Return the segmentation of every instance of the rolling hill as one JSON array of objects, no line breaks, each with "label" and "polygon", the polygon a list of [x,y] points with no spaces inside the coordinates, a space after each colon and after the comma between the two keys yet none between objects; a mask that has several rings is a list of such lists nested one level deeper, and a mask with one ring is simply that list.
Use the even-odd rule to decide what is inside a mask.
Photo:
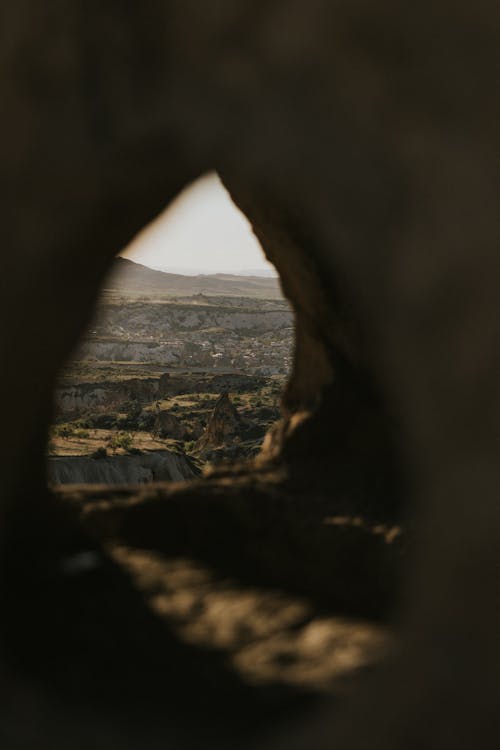
[{"label": "rolling hill", "polygon": [[223,274],[188,276],[155,270],[121,257],[117,257],[114,262],[114,266],[104,285],[104,289],[123,294],[174,297],[201,294],[209,296],[244,297],[267,299],[282,299],[282,294],[278,279],[259,276],[246,276]]}]

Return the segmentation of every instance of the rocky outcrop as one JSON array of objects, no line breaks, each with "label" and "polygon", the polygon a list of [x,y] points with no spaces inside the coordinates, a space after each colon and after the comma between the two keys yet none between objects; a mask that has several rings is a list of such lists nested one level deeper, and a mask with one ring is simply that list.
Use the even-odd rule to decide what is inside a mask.
[{"label": "rocky outcrop", "polygon": [[72,484],[143,484],[155,481],[181,481],[192,479],[197,476],[199,472],[195,465],[187,456],[166,451],[137,455],[115,456],[96,459],[81,457],[50,458],[48,462],[49,480],[53,485]]},{"label": "rocky outcrop", "polygon": [[241,390],[246,391],[259,390],[266,382],[263,377],[253,375],[227,374],[208,375],[203,373],[192,375],[187,380],[186,375],[166,372],[159,378],[129,378],[118,382],[106,381],[78,383],[74,385],[59,384],[54,393],[54,404],[58,413],[67,416],[77,416],[105,405],[118,408],[127,401],[136,401],[143,404],[148,404],[158,399],[166,398],[187,393],[220,393],[226,390],[237,392]]},{"label": "rocky outcrop", "polygon": [[190,432],[171,411],[158,409],[156,413],[155,422],[153,430],[153,434],[163,438],[170,438],[178,440],[186,440]]},{"label": "rocky outcrop", "polygon": [[234,439],[238,434],[242,425],[242,421],[227,392],[223,392],[220,396],[209,419],[204,432],[196,444],[196,451],[203,451],[213,448],[217,448]]},{"label": "rocky outcrop", "polygon": [[110,403],[111,389],[104,384],[88,385],[77,385],[57,388],[54,395],[54,401],[57,412],[63,415],[77,415],[88,410]]},{"label": "rocky outcrop", "polygon": [[158,378],[131,378],[117,382],[84,383],[68,386],[61,385],[55,390],[54,399],[56,411],[62,415],[79,415],[102,405],[118,407],[126,401],[136,401],[140,403],[149,403],[158,397]]},{"label": "rocky outcrop", "polygon": [[110,362],[135,362],[165,364],[178,364],[179,356],[169,345],[156,342],[126,341],[120,340],[99,341],[87,340],[80,348],[76,354],[77,359]]},{"label": "rocky outcrop", "polygon": [[158,389],[158,398],[164,398],[172,394],[171,377],[170,373],[165,373],[159,378]]},{"label": "rocky outcrop", "polygon": [[[94,356],[98,359],[137,359],[142,356],[151,357],[160,353],[166,357],[169,351],[168,345],[158,350],[159,344],[140,339],[148,337],[153,329],[159,338],[171,338],[173,331],[183,331],[187,332],[213,328],[222,329],[239,334],[258,335],[265,332],[272,332],[293,325],[292,313],[285,302],[276,302],[271,310],[255,299],[253,308],[242,309],[222,304],[218,306],[211,304],[160,304],[141,302],[119,305],[102,303],[99,308],[99,314],[92,328],[98,332],[100,338],[85,342],[79,357]],[[134,339],[124,344],[122,340],[124,327]],[[128,353],[127,357],[119,356],[124,353]]]}]

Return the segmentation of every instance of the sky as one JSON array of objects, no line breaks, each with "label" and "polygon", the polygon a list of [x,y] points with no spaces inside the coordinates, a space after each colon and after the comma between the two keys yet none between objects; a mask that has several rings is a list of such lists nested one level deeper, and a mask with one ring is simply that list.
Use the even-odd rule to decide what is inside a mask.
[{"label": "sky", "polygon": [[274,268],[266,259],[260,246],[254,235],[246,218],[234,204],[216,174],[212,173],[204,176],[185,189],[157,219],[140,233],[121,255],[149,267],[179,273],[246,273],[250,271],[265,275],[276,275]]}]

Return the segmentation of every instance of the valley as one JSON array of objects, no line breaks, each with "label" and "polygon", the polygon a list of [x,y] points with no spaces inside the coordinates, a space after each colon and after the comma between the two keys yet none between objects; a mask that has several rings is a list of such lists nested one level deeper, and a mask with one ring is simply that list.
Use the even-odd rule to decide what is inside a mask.
[{"label": "valley", "polygon": [[145,268],[120,258],[101,295],[93,322],[61,377],[55,395],[55,417],[49,440],[48,465],[50,483],[145,483],[153,481],[190,479],[216,463],[246,460],[258,454],[267,431],[280,417],[280,398],[292,364],[294,331],[292,314],[274,279],[229,276],[181,277]]}]

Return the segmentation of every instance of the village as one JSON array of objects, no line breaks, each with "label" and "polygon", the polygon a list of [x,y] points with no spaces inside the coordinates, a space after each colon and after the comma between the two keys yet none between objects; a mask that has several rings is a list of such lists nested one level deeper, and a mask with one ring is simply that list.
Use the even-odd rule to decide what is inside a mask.
[{"label": "village", "polygon": [[61,377],[55,396],[55,416],[49,444],[49,473],[54,483],[123,481],[142,482],[163,479],[187,479],[217,463],[250,459],[258,454],[267,433],[281,417],[280,400],[293,365],[294,319],[287,302],[275,294],[271,299],[220,295],[193,294],[180,296],[138,295],[121,289],[103,292],[92,323]]}]

